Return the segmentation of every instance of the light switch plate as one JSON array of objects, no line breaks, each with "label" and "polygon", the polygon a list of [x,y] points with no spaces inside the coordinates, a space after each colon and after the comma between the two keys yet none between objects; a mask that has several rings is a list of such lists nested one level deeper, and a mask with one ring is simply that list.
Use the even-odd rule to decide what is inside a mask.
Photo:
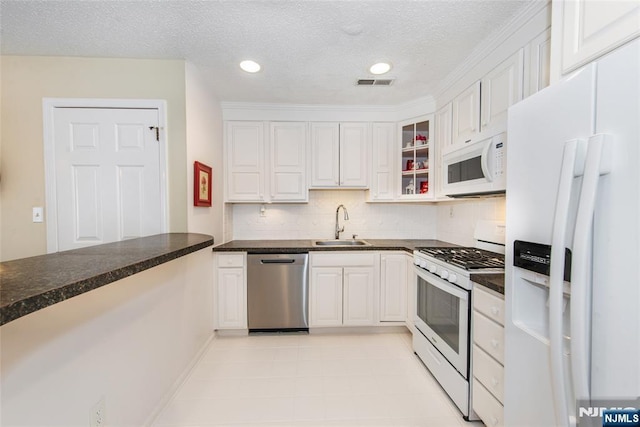
[{"label": "light switch plate", "polygon": [[33,213],[32,211],[33,218],[33,222],[36,223],[41,223],[44,221],[43,214],[43,207],[33,207]]}]

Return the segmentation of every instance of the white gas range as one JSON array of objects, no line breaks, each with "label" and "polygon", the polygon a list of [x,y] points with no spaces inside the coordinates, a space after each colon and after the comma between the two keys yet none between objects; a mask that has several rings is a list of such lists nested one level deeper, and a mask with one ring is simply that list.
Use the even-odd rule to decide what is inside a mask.
[{"label": "white gas range", "polygon": [[471,360],[470,356],[472,291],[470,274],[499,273],[504,271],[504,224],[491,221],[478,222],[475,235],[479,247],[433,247],[417,248],[414,252],[414,262],[417,278],[417,315],[414,323],[416,330],[413,337],[413,346],[416,353],[445,390],[460,410],[466,420],[477,419],[472,409],[470,393]]}]

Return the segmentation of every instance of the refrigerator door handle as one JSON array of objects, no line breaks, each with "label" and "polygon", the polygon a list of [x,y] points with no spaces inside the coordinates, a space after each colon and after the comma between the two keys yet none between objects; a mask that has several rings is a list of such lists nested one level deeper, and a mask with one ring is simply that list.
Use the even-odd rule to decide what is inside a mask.
[{"label": "refrigerator door handle", "polygon": [[612,156],[612,135],[598,134],[589,138],[583,179],[576,220],[573,246],[571,280],[570,324],[571,332],[571,356],[573,389],[576,399],[590,399],[590,376],[591,296],[591,276],[592,266],[591,261],[593,232],[593,222],[600,176],[607,174],[611,171]]},{"label": "refrigerator door handle", "polygon": [[573,139],[565,143],[555,210],[552,237],[549,282],[549,329],[550,351],[550,363],[552,378],[552,388],[556,405],[556,425],[561,426],[569,426],[569,407],[570,401],[565,380],[566,369],[563,358],[563,295],[565,242],[567,234],[571,195],[573,191],[574,178],[581,175],[586,141],[582,139]]}]

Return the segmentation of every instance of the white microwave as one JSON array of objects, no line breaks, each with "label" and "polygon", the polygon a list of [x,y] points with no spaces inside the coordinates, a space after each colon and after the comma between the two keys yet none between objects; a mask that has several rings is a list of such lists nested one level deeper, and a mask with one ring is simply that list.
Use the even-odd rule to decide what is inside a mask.
[{"label": "white microwave", "polygon": [[505,192],[506,188],[506,133],[501,133],[495,136],[471,143],[443,155],[442,161],[443,183],[442,189],[444,195],[451,197],[467,197],[500,194]]}]

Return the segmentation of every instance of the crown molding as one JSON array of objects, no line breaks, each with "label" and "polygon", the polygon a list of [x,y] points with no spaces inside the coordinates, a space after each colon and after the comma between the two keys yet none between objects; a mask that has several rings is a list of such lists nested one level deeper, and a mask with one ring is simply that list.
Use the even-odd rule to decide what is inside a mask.
[{"label": "crown molding", "polygon": [[448,89],[461,79],[484,59],[488,56],[517,31],[551,3],[551,0],[533,0],[510,20],[482,41],[463,62],[435,87],[434,96],[437,99]]},{"label": "crown molding", "polygon": [[435,99],[431,96],[425,96],[405,103],[394,105],[346,105],[302,104],[257,103],[235,102],[220,102],[224,120],[240,120],[244,118],[250,120],[299,120],[330,120],[335,121],[366,120],[379,121],[405,119],[419,115],[433,113],[435,109]]}]

